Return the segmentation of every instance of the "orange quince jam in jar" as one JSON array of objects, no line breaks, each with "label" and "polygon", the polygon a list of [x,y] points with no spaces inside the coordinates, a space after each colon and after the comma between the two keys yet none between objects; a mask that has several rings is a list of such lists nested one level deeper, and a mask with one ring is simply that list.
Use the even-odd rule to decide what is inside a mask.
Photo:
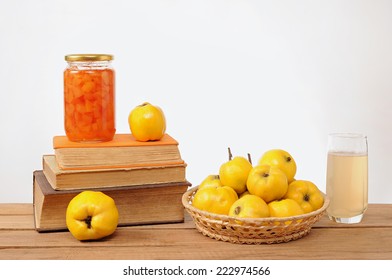
[{"label": "orange quince jam in jar", "polygon": [[79,142],[100,142],[112,140],[116,130],[115,127],[115,72],[111,65],[113,59],[113,55],[101,54],[73,54],[64,56],[68,64],[64,72],[64,123],[66,135],[70,141]]}]

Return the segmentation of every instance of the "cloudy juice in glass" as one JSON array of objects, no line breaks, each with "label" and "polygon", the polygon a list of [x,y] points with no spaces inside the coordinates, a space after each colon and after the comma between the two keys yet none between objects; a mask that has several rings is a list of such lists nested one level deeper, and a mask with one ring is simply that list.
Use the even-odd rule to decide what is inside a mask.
[{"label": "cloudy juice in glass", "polygon": [[346,134],[330,134],[328,137],[327,177],[326,187],[328,196],[330,200],[330,204],[327,210],[328,215],[331,220],[340,223],[357,223],[361,221],[368,204],[368,160],[367,137],[360,134]]}]

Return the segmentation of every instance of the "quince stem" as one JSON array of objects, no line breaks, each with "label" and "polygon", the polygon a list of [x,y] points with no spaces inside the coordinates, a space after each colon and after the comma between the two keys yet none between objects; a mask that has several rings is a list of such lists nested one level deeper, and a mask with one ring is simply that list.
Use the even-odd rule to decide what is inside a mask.
[{"label": "quince stem", "polygon": [[248,159],[251,164],[252,164],[252,161],[250,153],[246,154],[248,155]]},{"label": "quince stem", "polygon": [[230,147],[228,147],[229,161],[232,160],[232,156],[233,158]]}]

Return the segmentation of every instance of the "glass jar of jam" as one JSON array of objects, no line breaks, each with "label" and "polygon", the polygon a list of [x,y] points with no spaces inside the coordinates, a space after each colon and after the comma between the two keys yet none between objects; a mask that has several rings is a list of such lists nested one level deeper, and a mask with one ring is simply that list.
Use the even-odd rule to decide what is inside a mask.
[{"label": "glass jar of jam", "polygon": [[64,123],[66,135],[70,141],[81,142],[99,142],[112,140],[116,130],[115,127],[115,72],[111,65],[113,59],[113,55],[103,54],[73,54],[64,56],[68,64],[64,72]]}]

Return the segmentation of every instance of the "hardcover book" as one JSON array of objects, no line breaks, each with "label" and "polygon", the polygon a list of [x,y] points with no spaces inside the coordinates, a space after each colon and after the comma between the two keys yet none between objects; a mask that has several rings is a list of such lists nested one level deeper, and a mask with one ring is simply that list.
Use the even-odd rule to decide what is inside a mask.
[{"label": "hardcover book", "polygon": [[127,168],[90,169],[76,169],[74,170],[60,169],[56,160],[55,155],[43,155],[43,172],[53,189],[58,190],[64,190],[90,188],[108,188],[124,186],[130,186],[148,184],[155,184],[175,182],[182,182],[186,181],[186,164],[183,163],[168,165],[139,166]]},{"label": "hardcover book", "polygon": [[[184,208],[181,201],[183,193],[192,185],[186,181],[180,182],[144,185],[110,188],[106,188],[92,189],[97,191],[101,191],[113,198],[117,206],[119,213],[119,226],[168,223],[184,222]],[[66,221],[66,209],[71,199],[83,190],[65,190],[57,191],[53,189],[41,169],[33,172],[33,197],[34,217],[35,227],[37,231],[41,232],[67,230]]]},{"label": "hardcover book", "polygon": [[53,146],[55,153],[56,159],[61,169],[100,169],[132,167],[143,166],[147,165],[151,166],[174,165],[183,164],[177,141],[166,133],[161,140],[144,142],[137,141],[131,134],[116,134],[112,141],[104,142],[70,142],[66,136],[55,136],[53,139]]}]

